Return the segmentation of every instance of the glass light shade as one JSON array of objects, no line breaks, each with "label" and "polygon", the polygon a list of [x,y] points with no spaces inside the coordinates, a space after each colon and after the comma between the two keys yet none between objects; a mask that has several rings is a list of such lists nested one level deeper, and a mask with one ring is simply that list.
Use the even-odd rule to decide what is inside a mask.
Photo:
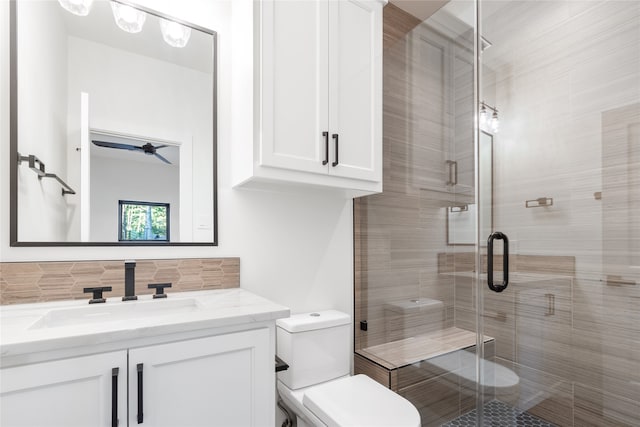
[{"label": "glass light shade", "polygon": [[479,115],[479,126],[480,128],[484,128],[487,126],[489,119],[488,113],[484,105],[482,105]]},{"label": "glass light shade", "polygon": [[130,33],[137,33],[141,31],[146,19],[147,14],[144,12],[127,5],[111,1],[111,5],[113,14],[116,24],[123,30]]},{"label": "glass light shade", "polygon": [[58,0],[59,4],[66,10],[76,15],[81,16],[86,16],[89,14],[91,7],[93,3],[93,0]]},{"label": "glass light shade", "polygon": [[499,122],[497,112],[494,112],[493,114],[489,125],[492,132],[493,133],[497,133],[499,129]]},{"label": "glass light shade", "polygon": [[187,45],[191,34],[191,28],[185,26],[176,22],[164,19],[160,19],[160,26],[164,41],[171,46],[181,48]]}]

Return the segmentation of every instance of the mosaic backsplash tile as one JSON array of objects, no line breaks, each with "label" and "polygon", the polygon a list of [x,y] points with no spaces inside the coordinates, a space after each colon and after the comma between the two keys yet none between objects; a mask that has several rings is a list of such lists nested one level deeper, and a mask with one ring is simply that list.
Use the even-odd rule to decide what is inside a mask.
[{"label": "mosaic backsplash tile", "polygon": [[[124,260],[111,261],[43,262],[12,262],[0,263],[0,305],[74,299],[87,299],[89,295],[83,293],[83,287],[112,286],[114,291],[105,293],[105,297],[120,296],[124,295]],[[240,258],[199,258],[197,259],[172,259],[136,260],[136,291],[137,295],[152,294],[153,290],[147,288],[147,284],[172,282],[172,287],[167,292],[174,292],[234,288],[240,286]]]}]

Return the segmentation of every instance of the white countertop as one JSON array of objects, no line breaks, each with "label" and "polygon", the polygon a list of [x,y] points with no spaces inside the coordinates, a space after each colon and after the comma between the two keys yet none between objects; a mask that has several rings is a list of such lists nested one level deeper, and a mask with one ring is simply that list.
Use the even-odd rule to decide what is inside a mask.
[{"label": "white countertop", "polygon": [[168,293],[168,298],[153,300],[152,295],[139,296],[137,301],[122,302],[120,297],[107,298],[107,303],[87,304],[89,299],[0,306],[0,356],[6,357],[38,352],[107,343],[116,341],[136,339],[197,330],[234,326],[274,320],[290,316],[290,309],[239,288],[230,289],[192,292]]}]

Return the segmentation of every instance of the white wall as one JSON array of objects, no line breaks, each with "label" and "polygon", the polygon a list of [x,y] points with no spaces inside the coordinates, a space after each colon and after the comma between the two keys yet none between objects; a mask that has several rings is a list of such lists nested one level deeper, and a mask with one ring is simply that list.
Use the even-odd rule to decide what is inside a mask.
[{"label": "white wall", "polygon": [[[20,18],[24,24],[18,40],[20,54],[18,64],[20,74],[26,77],[18,82],[19,99],[18,108],[20,112],[18,125],[21,140],[26,141],[18,147],[22,156],[35,155],[45,164],[47,173],[55,173],[66,181],[66,94],[67,52],[61,47],[66,45],[65,27],[58,20],[50,19],[60,9],[55,2],[20,2],[19,7]],[[60,184],[51,178],[38,179],[37,175],[29,169],[28,163],[24,162],[18,167],[19,212],[37,220],[33,221],[18,221],[18,233],[24,240],[37,241],[49,241],[64,240],[67,232],[67,201],[71,196],[62,196]],[[8,92],[3,91],[3,99],[8,100]],[[4,163],[2,169],[8,168],[8,163]],[[2,140],[9,142],[8,136]],[[7,38],[4,33],[3,40]]]},{"label": "white wall", "polygon": [[353,304],[352,231],[352,202],[327,193],[307,191],[299,194],[257,192],[230,189],[230,153],[233,142],[230,138],[231,109],[230,74],[231,39],[229,25],[230,1],[194,0],[176,2],[147,0],[148,6],[161,10],[185,20],[218,31],[219,39],[218,123],[219,229],[219,247],[168,247],[164,248],[108,247],[97,248],[75,247],[45,248],[9,247],[8,172],[6,165],[9,150],[8,67],[8,2],[0,2],[0,23],[1,27],[0,48],[0,83],[2,90],[0,117],[0,138],[2,151],[0,229],[0,261],[9,261],[113,259],[117,260],[155,258],[239,256],[241,260],[241,287],[290,307],[295,312],[327,308],[335,308],[351,313]]},{"label": "white wall", "polygon": [[91,240],[105,242],[118,242],[119,200],[156,202],[170,204],[170,241],[180,241],[179,212],[179,168],[174,165],[166,165],[159,160],[155,163],[92,156],[91,165],[91,207]]}]

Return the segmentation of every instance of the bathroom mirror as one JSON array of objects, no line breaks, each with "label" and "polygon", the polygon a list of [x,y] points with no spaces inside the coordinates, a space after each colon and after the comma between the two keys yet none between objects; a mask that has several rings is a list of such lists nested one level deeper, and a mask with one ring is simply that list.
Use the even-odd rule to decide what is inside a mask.
[{"label": "bathroom mirror", "polygon": [[[216,36],[214,32],[127,2],[94,0],[87,15],[73,2],[12,0],[10,4],[11,19],[10,88],[10,241],[12,246],[217,245],[216,149]],[[166,206],[170,213],[170,235],[147,215],[123,218],[119,203],[122,199],[143,206]],[[122,239],[120,231],[134,222],[137,232],[141,239]],[[60,3],[67,3],[72,10],[65,9]]]},{"label": "bathroom mirror", "polygon": [[486,240],[493,230],[493,220],[492,211],[493,201],[492,197],[493,189],[493,135],[482,130],[480,133],[479,146],[480,167],[479,176],[479,189],[480,193],[478,198],[481,202],[479,212],[476,204],[469,204],[447,207],[447,243],[450,245],[475,245],[475,215],[479,214],[479,223],[481,227],[480,240],[481,246],[486,246]]}]

